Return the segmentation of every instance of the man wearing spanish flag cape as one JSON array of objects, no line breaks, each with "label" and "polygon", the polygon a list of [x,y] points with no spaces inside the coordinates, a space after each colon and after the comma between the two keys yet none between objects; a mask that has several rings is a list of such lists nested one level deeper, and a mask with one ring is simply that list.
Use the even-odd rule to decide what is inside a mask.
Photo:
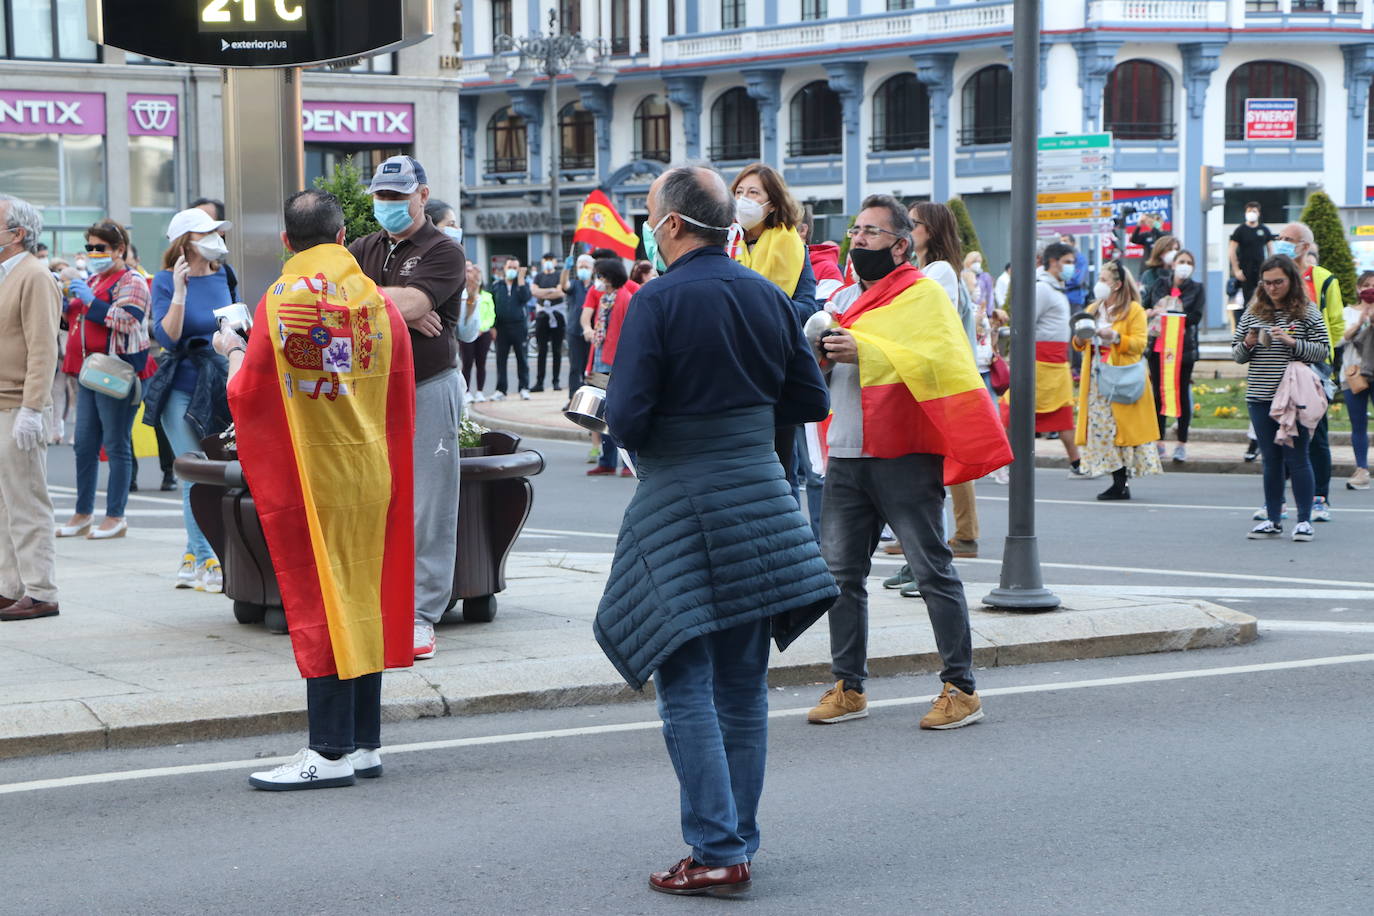
[{"label": "man wearing spanish flag cape", "polygon": [[286,204],[284,242],[294,255],[259,304],[247,344],[226,326],[215,337],[215,347],[230,359],[229,403],[235,420],[240,462],[253,496],[277,577],[297,664],[307,683],[309,746],[280,768],[251,774],[250,783],[259,789],[284,790],[352,785],[356,776],[380,777],[381,671],[388,667],[409,667],[413,661],[414,552],[412,442],[415,419],[411,344],[402,315],[344,248],[344,217],[337,199],[323,191],[309,190],[293,194]]},{"label": "man wearing spanish flag cape", "polygon": [[904,207],[888,194],[867,197],[850,231],[850,258],[860,282],[836,292],[829,303],[841,326],[821,342],[834,365],[830,378],[832,415],[827,436],[829,456],[821,521],[821,551],[841,591],[829,614],[833,673],[838,680],[807,717],[812,723],[834,723],[867,716],[867,596],[865,584],[884,521],[895,531],[925,602],[943,665],[941,691],[920,727],[946,730],[970,724],[984,717],[973,676],[970,622],[963,588],[943,533],[944,486],[979,478],[1011,462],[1012,453],[993,402],[977,370],[965,332],[942,286],[908,263],[914,226]]}]

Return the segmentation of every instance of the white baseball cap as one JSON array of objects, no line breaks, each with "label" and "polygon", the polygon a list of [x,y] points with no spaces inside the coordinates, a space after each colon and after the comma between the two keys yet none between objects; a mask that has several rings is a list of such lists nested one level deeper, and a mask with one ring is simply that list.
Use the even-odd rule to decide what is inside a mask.
[{"label": "white baseball cap", "polygon": [[228,231],[232,226],[232,222],[216,220],[202,209],[198,208],[190,208],[176,213],[170,222],[167,232],[168,241],[172,241],[189,232],[206,233],[222,229]]}]

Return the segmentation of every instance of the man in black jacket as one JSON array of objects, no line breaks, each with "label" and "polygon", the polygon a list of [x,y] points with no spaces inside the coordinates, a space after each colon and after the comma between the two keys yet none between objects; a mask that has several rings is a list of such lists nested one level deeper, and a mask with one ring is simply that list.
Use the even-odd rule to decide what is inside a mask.
[{"label": "man in black jacket", "polygon": [[527,351],[528,327],[528,307],[531,297],[526,270],[513,256],[506,261],[502,274],[492,285],[495,313],[496,349],[496,382],[493,400],[500,400],[506,397],[508,383],[507,364],[508,354],[515,353],[520,398],[530,399]]}]

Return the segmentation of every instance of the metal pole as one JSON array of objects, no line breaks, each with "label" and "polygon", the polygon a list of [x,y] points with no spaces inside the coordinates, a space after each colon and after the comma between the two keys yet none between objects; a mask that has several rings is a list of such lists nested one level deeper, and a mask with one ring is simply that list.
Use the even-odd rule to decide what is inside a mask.
[{"label": "metal pole", "polygon": [[[556,33],[550,37],[545,64],[548,79],[549,113],[552,141],[550,145],[551,164],[550,175],[550,231],[552,238],[552,243],[546,250],[553,252],[561,251],[560,188],[561,146],[561,131],[558,123],[557,82],[559,68],[558,45]],[[554,16],[551,12],[551,23]]]},{"label": "metal pole", "polygon": [[1039,89],[1039,36],[1041,16],[1041,0],[1014,0],[1012,167],[1011,179],[1012,305],[1012,357],[1011,442],[1016,459],[1010,471],[1009,520],[999,586],[984,598],[984,605],[1013,610],[1050,610],[1059,606],[1061,600],[1043,587],[1035,529],[1034,506],[1035,310],[1036,280],[1034,263],[1036,208]]}]

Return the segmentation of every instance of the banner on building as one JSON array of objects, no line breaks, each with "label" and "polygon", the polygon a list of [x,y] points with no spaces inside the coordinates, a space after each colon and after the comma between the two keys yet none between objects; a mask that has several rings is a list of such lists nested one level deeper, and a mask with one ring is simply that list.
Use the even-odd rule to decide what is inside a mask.
[{"label": "banner on building", "polygon": [[1245,100],[1245,140],[1268,140],[1291,141],[1297,139],[1297,99],[1252,98]]},{"label": "banner on building", "polygon": [[0,134],[50,134],[104,135],[106,127],[104,94],[99,93],[85,93],[0,90]]},{"label": "banner on building", "polygon": [[622,218],[606,195],[601,190],[594,190],[584,201],[573,237],[574,242],[587,243],[594,248],[603,247],[613,250],[623,258],[634,259],[639,243],[639,238]]},{"label": "banner on building", "polygon": [[[1148,253],[1143,246],[1131,241],[1131,237],[1140,227],[1141,215],[1149,215],[1162,234],[1173,233],[1172,218],[1173,189],[1115,189],[1113,193],[1111,206],[1113,221],[1119,220],[1124,227],[1126,250],[1121,256],[1128,258],[1144,258]],[[1110,236],[1103,236],[1103,258],[1113,258],[1114,241]]]},{"label": "banner on building", "polygon": [[363,145],[382,147],[396,147],[411,144],[414,140],[414,105],[410,103],[348,102],[306,100],[302,102],[303,140],[309,143]]}]

